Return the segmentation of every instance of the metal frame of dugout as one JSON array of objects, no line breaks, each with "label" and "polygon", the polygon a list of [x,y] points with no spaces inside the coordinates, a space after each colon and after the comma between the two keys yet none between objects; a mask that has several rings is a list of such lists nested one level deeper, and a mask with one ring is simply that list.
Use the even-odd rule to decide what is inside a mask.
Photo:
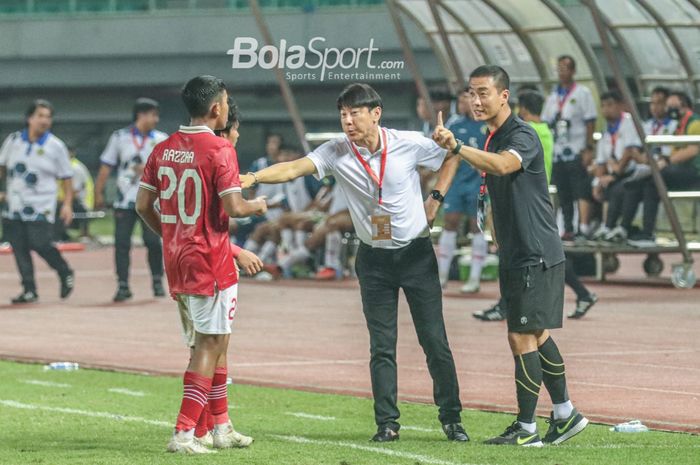
[{"label": "metal frame of dugout", "polygon": [[[604,243],[564,244],[566,254],[593,254],[596,262],[596,278],[601,281],[605,280],[607,273],[611,273],[617,270],[619,266],[618,254],[648,254],[643,266],[646,276],[655,277],[660,275],[663,269],[663,262],[659,256],[661,254],[677,253],[682,255],[682,262],[672,265],[671,281],[675,287],[684,289],[693,288],[696,283],[696,276],[693,267],[694,260],[692,254],[700,251],[700,242],[688,242],[672,203],[673,199],[681,199],[692,200],[700,204],[700,185],[696,190],[686,191],[667,191],[661,177],[654,176],[654,180],[667,215],[675,241],[657,242],[654,246],[642,247],[637,247],[626,244]],[[700,136],[649,135],[645,137],[645,146],[700,144]],[[650,157],[650,163],[653,171],[658,171],[655,158]],[[698,208],[694,207],[695,215]],[[651,149],[646,151],[651,154]],[[697,217],[692,220],[697,221]]]}]

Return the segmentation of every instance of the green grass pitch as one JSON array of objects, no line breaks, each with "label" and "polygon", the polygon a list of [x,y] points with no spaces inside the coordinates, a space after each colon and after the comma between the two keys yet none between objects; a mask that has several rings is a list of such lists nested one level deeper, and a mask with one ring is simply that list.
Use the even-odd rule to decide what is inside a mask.
[{"label": "green grass pitch", "polygon": [[[238,385],[230,387],[231,417],[237,430],[255,437],[255,442],[249,449],[220,451],[206,456],[177,456],[164,452],[180,402],[181,380],[177,378],[82,370],[75,372],[45,371],[38,365],[0,362],[0,417],[4,421],[0,439],[0,465],[31,464],[64,465],[87,464],[112,465],[203,463],[211,464],[290,465],[370,465],[538,464],[700,464],[700,437],[691,435],[657,432],[627,434],[610,432],[607,426],[591,425],[582,433],[563,445],[534,449],[487,446],[479,444],[492,435],[499,433],[512,421],[513,416],[469,410],[464,412],[463,422],[472,440],[469,444],[448,443],[439,428],[435,406],[402,403],[401,438],[397,443],[378,445],[367,441],[374,431],[372,404],[369,399]],[[540,434],[546,432],[546,422],[539,419]]]}]

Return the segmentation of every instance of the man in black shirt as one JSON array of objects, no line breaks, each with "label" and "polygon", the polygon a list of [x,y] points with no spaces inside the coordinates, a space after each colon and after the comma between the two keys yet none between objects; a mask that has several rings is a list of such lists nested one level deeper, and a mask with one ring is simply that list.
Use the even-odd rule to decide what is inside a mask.
[{"label": "man in black shirt", "polygon": [[542,146],[533,128],[512,114],[509,104],[509,76],[499,66],[481,66],[470,74],[469,86],[475,120],[486,121],[489,132],[483,151],[465,145],[443,126],[441,114],[433,138],[438,144],[463,158],[475,168],[482,171],[482,188],[480,194],[480,218],[483,218],[483,199],[487,187],[491,198],[496,239],[499,246],[501,294],[508,309],[508,339],[515,361],[515,379],[519,412],[517,418],[501,435],[486,441],[487,444],[507,444],[538,447],[543,445],[535,423],[535,412],[541,384],[545,384],[554,404],[544,442],[558,445],[583,430],[589,422],[572,405],[567,392],[563,359],[548,330],[562,327],[565,259],[549,198]]}]

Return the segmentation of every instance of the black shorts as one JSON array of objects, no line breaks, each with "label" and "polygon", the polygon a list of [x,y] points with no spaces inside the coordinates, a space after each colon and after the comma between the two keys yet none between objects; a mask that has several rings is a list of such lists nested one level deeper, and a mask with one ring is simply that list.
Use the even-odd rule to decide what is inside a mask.
[{"label": "black shorts", "polygon": [[526,333],[546,329],[561,328],[563,319],[564,286],[565,262],[546,268],[544,263],[521,268],[499,270],[499,281],[501,294],[507,310],[508,331]]}]

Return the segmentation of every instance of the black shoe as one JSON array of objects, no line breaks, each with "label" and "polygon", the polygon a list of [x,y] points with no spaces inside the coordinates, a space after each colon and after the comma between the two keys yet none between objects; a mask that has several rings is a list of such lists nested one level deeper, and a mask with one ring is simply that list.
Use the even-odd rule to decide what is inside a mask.
[{"label": "black shoe", "polygon": [[582,431],[588,424],[588,420],[574,408],[571,415],[567,418],[555,420],[552,413],[550,413],[550,417],[547,421],[549,424],[549,428],[543,441],[550,444],[557,445],[571,438]]},{"label": "black shoe", "polygon": [[388,442],[395,441],[399,439],[399,433],[390,428],[386,427],[378,430],[378,431],[371,439],[372,442]]},{"label": "black shoe", "polygon": [[122,302],[132,298],[132,294],[129,288],[127,287],[119,287],[113,299],[114,303]]},{"label": "black shoe", "polygon": [[29,291],[25,290],[23,293],[16,297],[11,300],[11,304],[20,304],[33,303],[38,301],[38,297],[37,293],[33,291]]},{"label": "black shoe", "polygon": [[64,276],[60,277],[60,298],[63,299],[67,298],[73,291],[74,287],[74,280],[75,272],[71,271]]},{"label": "black shoe", "polygon": [[154,297],[165,297],[165,290],[161,279],[158,279],[153,281],[153,291]]},{"label": "black shoe", "polygon": [[532,433],[529,432],[523,428],[518,421],[514,421],[502,434],[486,441],[483,443],[490,445],[511,445],[529,447],[542,447],[543,445],[538,432]]},{"label": "black shoe", "polygon": [[494,305],[488,309],[481,311],[477,311],[472,314],[474,318],[484,321],[501,321],[506,318],[505,313],[498,302]]},{"label": "black shoe", "polygon": [[448,440],[458,442],[467,442],[470,440],[466,432],[463,427],[460,423],[456,423],[452,424],[448,424],[442,425],[442,428],[448,439]]},{"label": "black shoe", "polygon": [[568,315],[568,318],[574,319],[578,319],[583,317],[598,300],[598,298],[596,294],[591,293],[586,299],[577,300],[577,304],[576,308],[573,312]]}]

